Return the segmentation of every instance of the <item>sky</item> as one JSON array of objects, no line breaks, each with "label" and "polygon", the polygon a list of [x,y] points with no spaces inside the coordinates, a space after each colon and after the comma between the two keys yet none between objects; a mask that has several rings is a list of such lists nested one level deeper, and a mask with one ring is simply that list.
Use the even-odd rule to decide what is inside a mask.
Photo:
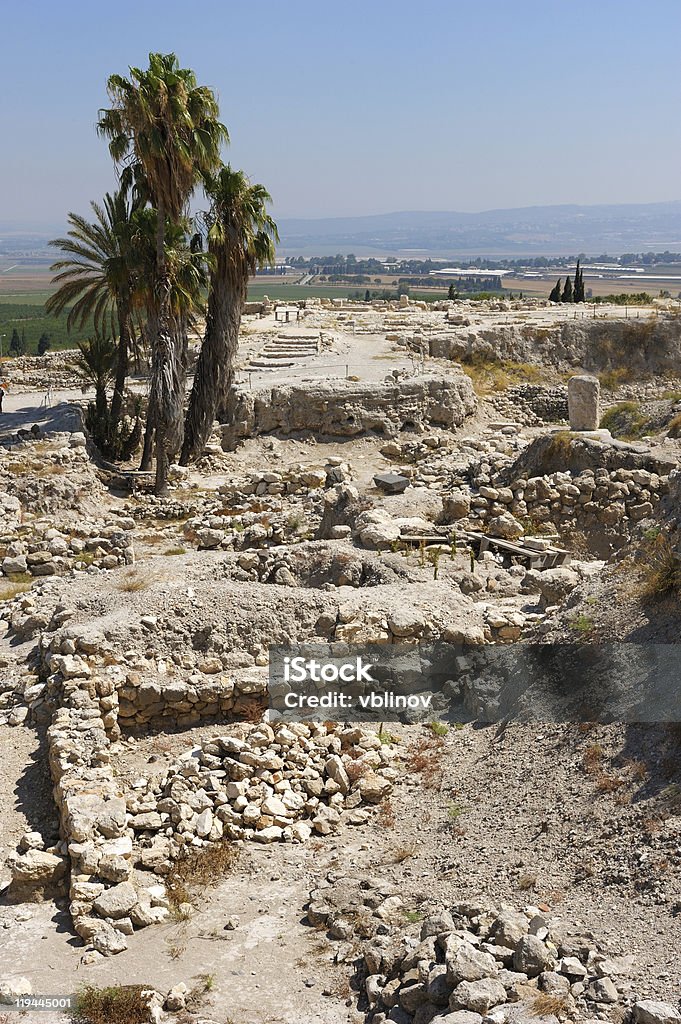
[{"label": "sky", "polygon": [[232,0],[119,0],[115,3],[0,0],[0,222],[12,221],[30,227],[63,225],[67,210],[82,212],[116,182],[106,143],[94,132],[98,109],[107,104],[106,76],[146,62],[148,51],[173,52],[216,92],[232,141],[224,157],[269,188],[277,218],[345,216],[405,210],[476,210],[569,203],[654,202],[681,198],[680,76],[678,70],[681,6],[679,0],[385,0],[277,0],[246,4]]}]

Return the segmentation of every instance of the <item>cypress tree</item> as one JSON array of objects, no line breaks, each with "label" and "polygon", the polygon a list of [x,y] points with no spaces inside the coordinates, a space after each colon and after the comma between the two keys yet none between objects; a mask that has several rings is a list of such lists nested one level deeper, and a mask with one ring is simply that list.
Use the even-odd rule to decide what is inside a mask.
[{"label": "cypress tree", "polygon": [[561,279],[559,278],[556,284],[552,290],[549,296],[549,301],[556,302],[561,302]]},{"label": "cypress tree", "polygon": [[583,279],[583,272],[580,265],[580,261],[578,258],[575,276],[573,299],[575,303],[584,301],[585,293]]},{"label": "cypress tree", "polygon": [[51,343],[51,337],[47,332],[43,332],[40,337],[37,344],[37,354],[43,356],[50,347]]},{"label": "cypress tree", "polygon": [[562,294],[562,303],[571,303],[573,300],[573,291],[572,280],[568,274],[566,279],[564,288]]}]

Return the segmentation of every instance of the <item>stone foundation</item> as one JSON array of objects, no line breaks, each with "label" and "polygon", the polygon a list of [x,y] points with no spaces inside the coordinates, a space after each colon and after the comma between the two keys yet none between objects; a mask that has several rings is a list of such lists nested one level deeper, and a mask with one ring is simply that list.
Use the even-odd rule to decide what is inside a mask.
[{"label": "stone foundation", "polygon": [[429,374],[401,379],[390,378],[382,382],[356,382],[348,380],[316,381],[250,391],[234,388],[228,403],[229,422],[222,429],[222,445],[227,451],[245,438],[273,432],[285,434],[313,430],[316,436],[350,437],[371,431],[393,437],[404,429],[423,430],[429,423],[451,428],[460,427],[477,409],[477,399],[469,378],[463,374],[444,377]]}]

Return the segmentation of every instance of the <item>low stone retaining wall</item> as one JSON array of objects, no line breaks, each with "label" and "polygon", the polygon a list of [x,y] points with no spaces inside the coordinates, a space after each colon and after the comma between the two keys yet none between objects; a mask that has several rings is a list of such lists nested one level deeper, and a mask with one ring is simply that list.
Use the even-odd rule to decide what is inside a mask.
[{"label": "low stone retaining wall", "polygon": [[515,536],[540,528],[542,524],[551,524],[561,531],[580,531],[587,535],[600,554],[608,554],[608,547],[617,548],[629,541],[637,524],[654,516],[661,500],[668,492],[670,478],[642,470],[619,470],[596,469],[574,474],[559,472],[539,477],[519,477],[506,486],[483,486],[469,495],[462,491],[442,495],[447,520],[454,522],[464,517],[483,528],[509,514],[519,520],[523,527],[515,532]]}]

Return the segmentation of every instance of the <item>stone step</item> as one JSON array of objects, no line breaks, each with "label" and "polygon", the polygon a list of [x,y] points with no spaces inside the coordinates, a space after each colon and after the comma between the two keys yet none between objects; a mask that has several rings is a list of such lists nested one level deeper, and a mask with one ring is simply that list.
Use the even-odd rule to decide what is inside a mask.
[{"label": "stone step", "polygon": [[248,362],[247,367],[260,368],[287,368],[295,365],[295,361],[273,360],[263,360],[255,359]]}]

